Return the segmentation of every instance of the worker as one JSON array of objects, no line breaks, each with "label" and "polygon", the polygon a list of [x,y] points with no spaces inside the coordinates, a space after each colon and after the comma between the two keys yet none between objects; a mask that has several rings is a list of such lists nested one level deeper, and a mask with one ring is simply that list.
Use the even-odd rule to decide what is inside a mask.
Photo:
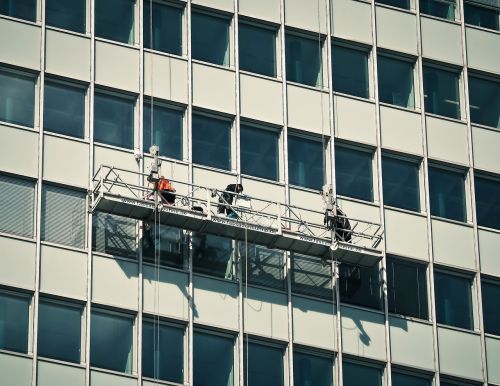
[{"label": "worker", "polygon": [[344,212],[335,204],[335,211],[329,205],[325,211],[324,222],[328,230],[335,230],[335,239],[339,241],[347,242],[351,242],[352,236],[351,226],[349,221]]},{"label": "worker", "polygon": [[171,181],[170,181],[162,176],[158,181],[157,186],[158,192],[162,203],[165,203],[169,205],[174,205],[176,197],[175,193],[176,191]]},{"label": "worker", "polygon": [[218,213],[223,214],[225,211],[227,217],[235,219],[239,217],[236,213],[231,206],[233,203],[235,196],[243,192],[243,188],[242,184],[229,184],[226,188],[224,192],[219,196]]}]

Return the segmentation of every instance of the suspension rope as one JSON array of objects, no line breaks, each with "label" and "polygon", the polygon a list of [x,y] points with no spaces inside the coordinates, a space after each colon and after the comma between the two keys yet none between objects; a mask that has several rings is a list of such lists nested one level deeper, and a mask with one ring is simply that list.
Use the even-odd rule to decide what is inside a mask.
[{"label": "suspension rope", "polygon": [[[245,329],[246,313],[247,304],[248,300],[248,228],[249,227],[245,226],[245,302],[244,307],[245,305],[244,312],[243,329]],[[249,384],[249,370],[248,366],[249,362],[249,335],[247,331],[246,336],[246,358],[245,362],[246,374],[246,386],[250,385]],[[245,222],[246,224],[246,219]]]},{"label": "suspension rope", "polygon": [[[320,10],[320,2],[325,0],[317,0],[317,7],[318,29],[318,58],[320,65],[320,71],[319,75],[321,80],[320,100],[321,118],[321,125],[322,155],[322,159],[323,173],[326,174],[326,156],[324,126],[324,118],[323,95],[323,63],[321,39],[321,33]],[[325,3],[325,10],[326,8],[326,1]],[[325,14],[326,16],[326,9]]]}]

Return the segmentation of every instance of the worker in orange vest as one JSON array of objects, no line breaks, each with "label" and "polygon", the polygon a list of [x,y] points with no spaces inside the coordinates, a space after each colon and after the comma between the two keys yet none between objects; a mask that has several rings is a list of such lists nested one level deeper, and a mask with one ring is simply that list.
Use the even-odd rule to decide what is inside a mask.
[{"label": "worker in orange vest", "polygon": [[160,177],[157,184],[158,193],[159,193],[162,203],[167,203],[165,204],[173,205],[175,202],[176,195],[175,194],[176,191],[171,181],[163,177]]}]

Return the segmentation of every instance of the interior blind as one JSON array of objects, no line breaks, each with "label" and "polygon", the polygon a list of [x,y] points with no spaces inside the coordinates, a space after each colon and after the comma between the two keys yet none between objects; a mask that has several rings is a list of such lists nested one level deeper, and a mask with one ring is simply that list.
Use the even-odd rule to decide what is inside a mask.
[{"label": "interior blind", "polygon": [[9,233],[21,236],[34,238],[34,214],[35,192],[35,182],[3,175],[0,175],[0,232]]},{"label": "interior blind", "polygon": [[95,251],[122,257],[133,258],[137,258],[136,237],[136,221],[128,218],[100,212],[96,212],[93,217],[93,233],[92,246]]},{"label": "interior blind", "polygon": [[292,292],[301,293],[328,299],[332,299],[332,280],[331,263],[327,262],[325,265],[320,258],[316,257],[294,254],[292,257],[292,271],[291,276]]}]

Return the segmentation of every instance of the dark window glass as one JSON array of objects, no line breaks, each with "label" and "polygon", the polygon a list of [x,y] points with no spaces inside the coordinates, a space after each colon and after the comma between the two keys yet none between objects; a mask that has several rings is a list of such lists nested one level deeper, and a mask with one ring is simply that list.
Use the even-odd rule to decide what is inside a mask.
[{"label": "dark window glass", "polygon": [[184,243],[182,230],[161,224],[158,232],[155,228],[154,223],[148,222],[143,222],[142,250],[144,262],[155,263],[155,252],[159,254],[159,261],[160,265],[169,266],[180,268],[184,268]]},{"label": "dark window glass", "polygon": [[239,23],[239,66],[241,70],[252,72],[272,77],[276,77],[276,32],[274,29],[259,27],[254,25],[243,23]]},{"label": "dark window glass", "polygon": [[34,77],[7,72],[0,72],[0,121],[32,127],[34,126],[35,81]]},{"label": "dark window glass", "polygon": [[356,150],[349,148],[338,146],[335,149],[336,185],[337,194],[359,199],[373,202],[373,188],[372,165],[372,154],[365,151]]},{"label": "dark window glass", "polygon": [[298,352],[294,352],[293,357],[294,386],[333,386],[333,364],[331,359],[306,354]]},{"label": "dark window glass", "polygon": [[331,264],[326,264],[318,257],[295,254],[292,254],[291,287],[293,292],[326,299],[333,299],[332,284],[332,275]]},{"label": "dark window glass", "polygon": [[279,154],[278,147],[278,139],[279,135],[276,131],[258,129],[253,127],[242,125],[240,129],[241,165],[242,173],[250,175],[260,177],[276,181],[278,180],[278,158]]},{"label": "dark window glass", "polygon": [[383,190],[384,198],[384,204],[404,209],[420,212],[419,168],[419,164],[413,162],[384,156],[382,160]]},{"label": "dark window glass", "polygon": [[134,44],[134,24],[135,0],[95,0],[95,24],[96,36],[102,38],[117,41],[123,43],[130,44]]},{"label": "dark window glass", "polygon": [[143,324],[142,337],[143,341],[142,352],[142,373],[144,377],[158,379],[182,384],[184,380],[184,330],[181,328],[162,324],[158,325],[146,320]]},{"label": "dark window glass", "polygon": [[25,179],[19,178],[15,178],[5,175],[0,174],[0,232],[10,233],[25,237],[34,238],[35,190],[35,182]]},{"label": "dark window glass", "polygon": [[192,121],[193,161],[195,163],[227,170],[231,169],[231,122],[224,120],[198,115],[193,115]]},{"label": "dark window glass", "polygon": [[322,75],[321,71],[322,51],[321,53],[322,42],[318,43],[318,40],[292,35],[287,33],[285,39],[286,65],[286,76],[288,81],[295,82],[312,86],[322,86]]},{"label": "dark window glass", "polygon": [[199,332],[195,332],[193,345],[194,379],[194,386],[234,386],[234,373],[233,369],[234,357],[234,339],[217,335],[208,334]]},{"label": "dark window glass", "polygon": [[136,242],[136,221],[129,218],[101,212],[95,212],[93,218],[92,230],[93,234],[92,239],[92,248],[94,251],[133,259],[137,259]]},{"label": "dark window glass", "polygon": [[459,172],[455,172],[442,169],[435,167],[429,167],[429,179],[430,201],[431,214],[437,216],[464,222],[466,221],[465,186],[464,175]]},{"label": "dark window glass", "polygon": [[37,0],[0,0],[0,14],[30,21],[34,22],[36,21],[37,7]]},{"label": "dark window glass", "polygon": [[192,54],[191,58],[220,65],[229,66],[230,62],[229,45],[229,29],[230,23],[229,19],[205,14],[204,13],[192,12],[192,29],[191,34]]},{"label": "dark window glass", "polygon": [[500,129],[500,82],[469,76],[469,89],[471,122]]},{"label": "dark window glass", "polygon": [[81,355],[81,325],[82,311],[80,307],[70,306],[48,301],[41,301],[39,307],[38,344],[38,355],[44,357],[76,363],[80,363]]},{"label": "dark window glass", "polygon": [[482,281],[482,293],[483,315],[484,331],[489,334],[500,335],[500,307],[498,306],[498,302],[500,298],[500,284],[490,282]]},{"label": "dark window glass", "polygon": [[378,0],[375,2],[388,5],[404,9],[410,9],[410,1],[408,0]]},{"label": "dark window glass", "polygon": [[333,90],[337,92],[348,94],[364,98],[369,98],[368,56],[368,52],[361,50],[334,45],[332,48],[332,63],[333,85]]},{"label": "dark window glass", "polygon": [[101,142],[110,145],[132,149],[134,145],[134,101],[131,99],[113,96],[108,94],[95,93],[94,102],[94,138],[96,142]]},{"label": "dark window glass", "polygon": [[45,16],[47,25],[80,33],[86,33],[86,0],[46,0],[46,12]]},{"label": "dark window glass", "polygon": [[[162,107],[157,105],[153,105],[153,114],[154,130],[153,141],[159,148],[159,155],[178,159],[182,159],[183,147],[183,111],[170,108]],[[151,107],[149,103],[144,103],[144,108],[143,112],[144,116],[143,122],[144,134],[144,152],[149,153],[149,149],[151,145]]]},{"label": "dark window glass", "polygon": [[218,236],[195,233],[192,238],[192,242],[193,270],[196,272],[221,277],[228,279],[233,279],[233,251],[232,240]]},{"label": "dark window glass", "polygon": [[[253,244],[246,244],[241,241],[238,245],[240,255],[243,259],[243,277],[250,283],[283,290],[285,284],[284,269],[285,261],[283,251],[269,249],[265,247]],[[248,257],[248,262],[245,262],[245,257]],[[248,266],[248,273],[246,272]]]},{"label": "dark window glass", "polygon": [[426,266],[423,264],[418,264],[388,257],[387,260],[387,280],[388,292],[389,312],[415,317],[428,320],[427,284],[426,275]]},{"label": "dark window glass", "polygon": [[58,83],[47,82],[45,85],[44,104],[44,116],[43,120],[44,130],[79,138],[84,138],[85,130],[85,98],[86,90],[82,88],[69,86]]},{"label": "dark window glass", "polygon": [[381,288],[380,275],[378,266],[370,268],[355,266],[346,263],[340,264],[340,277],[339,281],[340,299],[343,302],[367,307],[377,309],[381,309],[382,305],[381,298]]},{"label": "dark window glass", "polygon": [[473,329],[473,324],[472,302],[471,293],[471,281],[469,278],[438,272],[434,273],[435,290],[436,318],[438,323],[444,324],[467,329]]},{"label": "dark window glass", "polygon": [[430,386],[430,380],[419,376],[412,375],[395,372],[392,372],[392,386]]},{"label": "dark window glass", "polygon": [[423,73],[424,87],[424,92],[425,112],[435,114],[457,119],[460,119],[460,104],[459,81],[459,74],[455,72],[429,67],[424,65]]},{"label": "dark window glass", "polygon": [[0,349],[24,353],[28,351],[29,310],[30,300],[26,297],[16,296],[5,293],[0,293]]},{"label": "dark window glass", "polygon": [[482,6],[478,4],[473,4],[468,2],[464,2],[464,11],[465,23],[468,24],[499,31],[499,9]]},{"label": "dark window glass", "polygon": [[[144,0],[143,21],[143,25],[144,47],[167,53],[178,55],[182,55],[182,22],[183,8],[171,6],[153,1],[152,14],[151,13],[150,0]],[[151,32],[150,19],[151,15],[153,28],[152,33],[153,39],[153,43],[151,46]]]},{"label": "dark window glass", "polygon": [[373,367],[347,362],[343,362],[343,386],[382,386],[382,373],[380,369]]},{"label": "dark window glass", "polygon": [[437,0],[420,0],[420,12],[426,14],[445,19],[450,20],[455,20],[455,11],[456,5],[455,0],[443,0],[445,1]]},{"label": "dark window glass", "polygon": [[382,56],[378,56],[378,79],[379,83],[378,87],[379,97],[380,101],[394,105],[411,109],[415,108],[414,84],[413,77],[413,63],[411,62],[395,59]]},{"label": "dark window glass", "polygon": [[478,225],[496,229],[500,229],[500,181],[476,176],[475,179],[475,191],[476,203],[477,219]]},{"label": "dark window glass", "polygon": [[289,183],[295,185],[318,190],[321,190],[324,183],[324,176],[323,163],[324,151],[322,142],[289,134],[288,137],[288,163]]},{"label": "dark window glass", "polygon": [[250,342],[245,344],[244,349],[244,363],[248,364],[248,368],[244,367],[245,386],[283,386],[284,382],[283,349]]}]

